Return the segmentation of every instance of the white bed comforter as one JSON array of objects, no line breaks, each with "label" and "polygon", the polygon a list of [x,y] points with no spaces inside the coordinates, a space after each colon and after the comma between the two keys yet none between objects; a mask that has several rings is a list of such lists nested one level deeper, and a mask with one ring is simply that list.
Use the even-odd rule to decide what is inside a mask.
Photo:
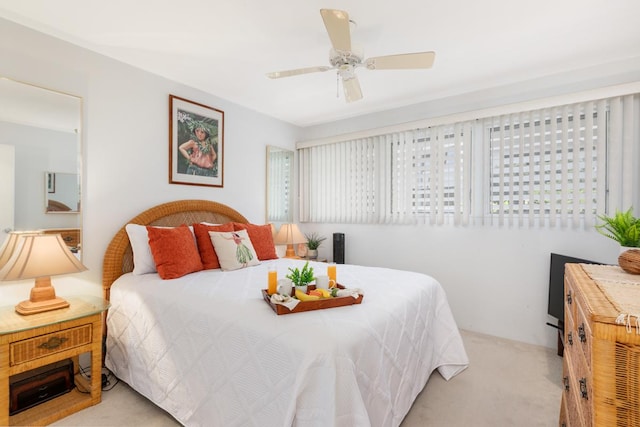
[{"label": "white bed comforter", "polygon": [[[364,290],[363,304],[279,316],[262,300],[261,289],[266,288],[268,265],[278,265],[278,277],[284,277],[288,267],[303,262],[280,259],[238,271],[207,270],[173,280],[162,281],[157,274],[135,276],[129,273],[118,279],[111,289],[111,307],[109,311],[106,365],[114,374],[187,426],[254,426],[258,427],[281,426],[398,426],[436,367],[446,380],[452,377],[468,366],[468,359],[444,292],[437,280],[425,275],[406,271],[338,264],[338,283]],[[319,274],[323,274],[327,264],[311,263]]]}]

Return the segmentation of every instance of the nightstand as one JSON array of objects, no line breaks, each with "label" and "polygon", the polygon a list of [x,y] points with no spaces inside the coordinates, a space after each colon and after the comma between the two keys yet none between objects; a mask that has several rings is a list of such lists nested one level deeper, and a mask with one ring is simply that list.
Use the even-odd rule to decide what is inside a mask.
[{"label": "nightstand", "polygon": [[[103,313],[108,309],[109,303],[102,298],[91,296],[74,296],[65,298],[70,302],[70,307],[32,315],[23,316],[16,313],[14,306],[0,307],[0,425],[45,425],[100,402],[101,398],[101,384]],[[69,392],[9,417],[9,384],[11,376],[67,359],[72,359],[74,363],[74,375],[76,388]],[[79,372],[79,355],[88,351],[91,355],[91,373],[89,381]]]},{"label": "nightstand", "polygon": [[313,259],[306,257],[302,257],[303,260],[319,262],[327,263],[325,262],[329,261],[325,258],[317,258]]}]

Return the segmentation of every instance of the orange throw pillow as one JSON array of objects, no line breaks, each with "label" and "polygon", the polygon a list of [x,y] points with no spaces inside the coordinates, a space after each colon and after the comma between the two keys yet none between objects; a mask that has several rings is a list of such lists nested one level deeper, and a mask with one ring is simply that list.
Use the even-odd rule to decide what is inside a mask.
[{"label": "orange throw pillow", "polygon": [[202,264],[204,269],[217,269],[221,268],[219,261],[210,237],[208,233],[209,231],[220,232],[229,232],[234,231],[233,223],[229,222],[229,223],[218,225],[207,225],[194,222],[193,227]]},{"label": "orange throw pillow", "polygon": [[247,230],[249,237],[258,257],[259,260],[277,259],[278,257],[275,248],[271,226],[268,224],[263,225],[247,224],[234,222],[233,225],[235,231],[242,230]]},{"label": "orange throw pillow", "polygon": [[167,228],[147,227],[150,248],[155,262],[158,273],[162,279],[174,279],[203,269],[202,263],[195,243],[193,234],[185,224],[179,227]]}]

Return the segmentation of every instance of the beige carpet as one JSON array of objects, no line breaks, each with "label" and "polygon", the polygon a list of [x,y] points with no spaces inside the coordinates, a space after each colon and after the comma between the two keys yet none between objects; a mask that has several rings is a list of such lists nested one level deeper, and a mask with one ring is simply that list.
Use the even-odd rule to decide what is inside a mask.
[{"label": "beige carpet", "polygon": [[[544,348],[470,332],[462,331],[463,337],[471,366],[447,383],[437,372],[433,374],[423,392],[419,395],[401,427],[439,427],[472,426],[476,427],[527,426],[558,426],[561,392],[562,358],[556,355],[555,349]],[[174,419],[129,388],[126,384],[120,383],[111,390],[103,393],[102,403],[56,422],[54,426],[140,426],[162,427],[179,425]]]}]

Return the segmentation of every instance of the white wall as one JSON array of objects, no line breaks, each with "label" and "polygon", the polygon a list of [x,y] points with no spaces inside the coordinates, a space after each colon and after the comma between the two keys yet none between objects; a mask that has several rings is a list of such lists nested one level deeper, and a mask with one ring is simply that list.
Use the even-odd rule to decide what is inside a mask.
[{"label": "white wall", "polygon": [[[605,263],[617,263],[618,245],[593,230],[527,229],[507,226],[501,227],[376,226],[344,224],[308,224],[300,225],[304,231],[317,231],[330,238],[319,250],[320,257],[332,258],[332,232],[345,232],[346,263],[373,265],[414,270],[435,276],[444,287],[459,327],[526,342],[556,347],[557,331],[546,325],[546,321],[557,322],[547,314],[550,252],[554,252]],[[552,96],[562,98],[575,92],[640,81],[640,60],[632,60],[505,87],[455,97],[304,129],[302,142],[408,122],[490,108]],[[640,201],[640,185],[634,189],[634,200]],[[635,164],[640,168],[640,159],[635,159]],[[640,213],[640,206],[636,206],[636,213]]]},{"label": "white wall", "polygon": [[[83,97],[83,215],[83,262],[90,270],[80,275],[53,278],[58,294],[85,293],[101,295],[102,258],[110,239],[125,222],[142,211],[160,203],[180,199],[206,199],[228,204],[242,213],[252,222],[265,223],[265,161],[267,144],[293,149],[300,129],[211,95],[129,66],[7,21],[0,19],[0,76]],[[222,110],[225,114],[224,163],[224,188],[168,184],[168,127],[169,93]],[[4,285],[0,286],[0,300],[14,301],[29,294],[25,285]],[[87,280],[78,282],[78,276]]]}]

